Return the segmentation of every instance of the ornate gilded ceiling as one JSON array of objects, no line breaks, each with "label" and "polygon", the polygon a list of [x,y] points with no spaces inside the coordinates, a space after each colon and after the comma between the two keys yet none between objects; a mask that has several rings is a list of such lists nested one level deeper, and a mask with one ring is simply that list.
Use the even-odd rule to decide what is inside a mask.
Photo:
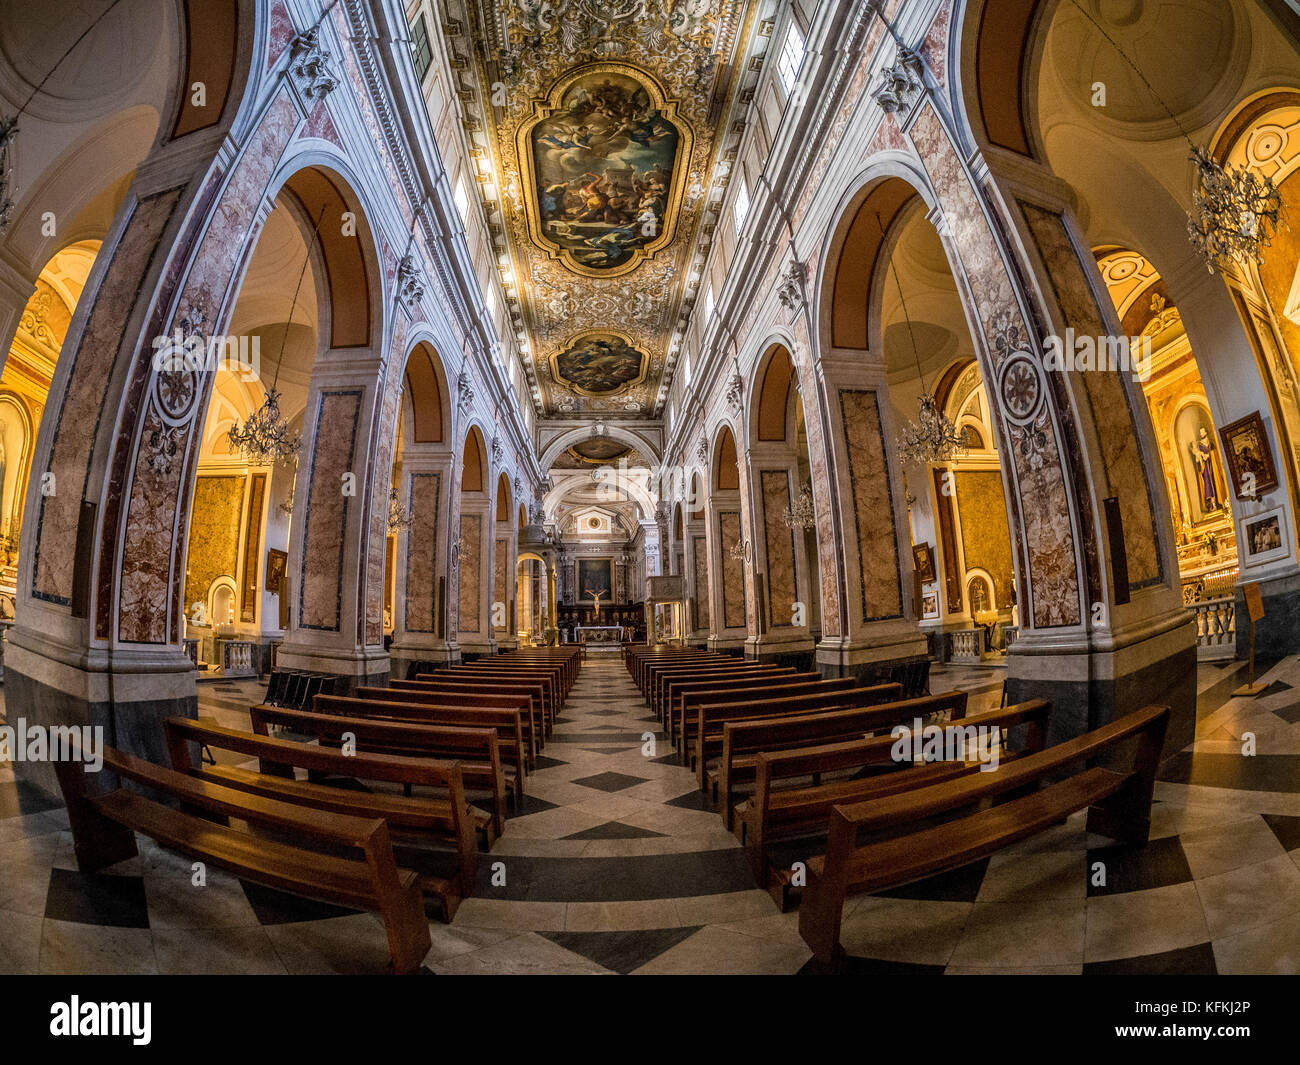
[{"label": "ornate gilded ceiling", "polygon": [[746,41],[754,34],[754,0],[478,0],[465,6],[479,100],[491,97],[478,132],[502,208],[492,216],[508,257],[507,289],[515,322],[546,416],[577,416],[600,412],[653,416],[682,313],[689,308],[694,245],[711,226],[701,225],[720,189],[715,170],[729,112],[745,73]]}]

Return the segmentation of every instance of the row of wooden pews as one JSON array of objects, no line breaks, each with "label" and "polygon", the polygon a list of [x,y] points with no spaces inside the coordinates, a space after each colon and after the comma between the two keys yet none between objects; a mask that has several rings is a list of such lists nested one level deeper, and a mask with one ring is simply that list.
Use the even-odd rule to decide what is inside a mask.
[{"label": "row of wooden pews", "polygon": [[[525,780],[580,669],[579,649],[519,651],[444,669],[389,687],[362,687],[349,696],[316,693],[306,709],[263,702],[250,709],[251,732],[178,716],[165,723],[171,767],[160,766],[109,748],[104,760],[118,783],[105,789],[73,762],[59,765],[80,867],[87,872],[103,868],[136,854],[136,832],[166,847],[266,886],[379,913],[387,930],[394,973],[416,972],[431,945],[426,907],[448,922],[475,886],[480,851],[489,849],[504,827],[504,817],[524,794]],[[201,751],[223,753],[219,761],[203,762]]]},{"label": "row of wooden pews", "polygon": [[[968,716],[966,693],[958,691],[904,698],[899,682],[858,687],[852,679],[833,679],[702,651],[636,647],[624,653],[627,668],[674,744],[743,846],[757,881],[786,910],[800,903],[800,931],[820,962],[841,967],[840,915],[847,896],[897,887],[971,862],[1087,809],[1087,829],[1131,843],[1146,842],[1154,780],[1169,714],[1168,707],[1149,706],[1060,745],[1046,747],[1051,705],[1039,699]],[[940,754],[901,745],[919,726],[923,735],[939,737]]]}]

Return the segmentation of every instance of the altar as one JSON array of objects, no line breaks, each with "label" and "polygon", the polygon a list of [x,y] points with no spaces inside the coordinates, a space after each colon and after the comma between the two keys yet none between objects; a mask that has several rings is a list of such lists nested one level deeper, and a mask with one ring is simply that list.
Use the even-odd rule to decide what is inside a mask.
[{"label": "altar", "polygon": [[603,651],[607,650],[612,651],[621,650],[624,633],[622,626],[584,626],[580,625],[575,628],[576,641],[587,649]]}]

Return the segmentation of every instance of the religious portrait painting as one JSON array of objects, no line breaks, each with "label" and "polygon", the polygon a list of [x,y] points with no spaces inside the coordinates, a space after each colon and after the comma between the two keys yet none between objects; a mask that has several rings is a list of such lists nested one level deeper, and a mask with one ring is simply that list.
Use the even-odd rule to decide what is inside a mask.
[{"label": "religious portrait painting", "polygon": [[929,619],[938,617],[939,613],[938,594],[933,592],[922,595],[921,604],[921,613],[923,618]]},{"label": "religious portrait painting", "polygon": [[586,334],[576,339],[554,358],[553,373],[556,379],[572,385],[584,394],[604,395],[616,392],[643,377],[645,357],[623,337],[612,333]]},{"label": "religious portrait painting", "polygon": [[1200,522],[1222,510],[1227,501],[1227,488],[1219,449],[1209,411],[1199,403],[1190,403],[1180,410],[1175,420],[1175,436],[1186,478],[1189,519],[1192,524]]},{"label": "religious portrait painting", "polygon": [[934,552],[931,544],[925,543],[923,544],[914,544],[912,548],[916,575],[918,581],[923,584],[931,583],[936,580],[936,570]]},{"label": "religious portrait painting", "polygon": [[528,131],[520,154],[531,162],[536,238],[560,252],[569,264],[594,275],[632,266],[646,249],[663,244],[670,233],[674,197],[680,195],[679,159],[685,146],[682,131],[666,112],[666,102],[630,71],[608,69],[586,72],[565,86]]},{"label": "religious portrait painting", "polygon": [[1289,555],[1284,510],[1278,508],[1242,520],[1240,542],[1244,545],[1245,559],[1249,564],[1258,564],[1285,558]]},{"label": "religious portrait painting", "polygon": [[1231,477],[1233,491],[1238,499],[1252,499],[1277,487],[1279,481],[1263,421],[1258,411],[1253,413],[1222,428],[1221,433],[1226,461]]},{"label": "religious portrait painting", "polygon": [[269,549],[267,553],[266,570],[266,591],[283,596],[284,592],[284,583],[287,570],[287,553],[277,549]]}]

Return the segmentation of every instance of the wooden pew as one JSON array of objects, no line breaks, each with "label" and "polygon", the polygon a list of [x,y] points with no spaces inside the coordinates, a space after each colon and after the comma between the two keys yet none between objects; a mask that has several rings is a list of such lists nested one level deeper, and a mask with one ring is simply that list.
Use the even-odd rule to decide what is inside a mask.
[{"label": "wooden pew", "polygon": [[[450,923],[461,900],[473,894],[477,865],[477,821],[487,817],[466,800],[461,763],[422,757],[383,755],[362,751],[349,756],[328,747],[267,737],[189,718],[172,717],[163,724],[174,770],[237,790],[322,811],[385,820],[392,838],[448,846],[456,860],[454,877],[421,875],[421,891],[438,899],[445,920]],[[446,793],[447,798],[359,792],[292,778],[292,767],[349,778],[435,788]],[[192,757],[195,744],[258,758],[264,771],[276,766],[281,772],[257,771],[233,765],[206,765]]]},{"label": "wooden pew", "polygon": [[463,683],[480,683],[496,685],[521,682],[540,683],[542,687],[542,706],[546,735],[552,731],[555,718],[558,714],[558,689],[554,671],[495,670],[477,669],[470,667],[447,667],[430,674],[417,674],[416,681],[440,681],[453,680]]},{"label": "wooden pew", "polygon": [[491,821],[481,826],[489,846],[502,831],[508,802],[522,795],[522,780],[515,765],[505,765],[498,730],[481,724],[475,727],[382,717],[372,718],[357,714],[330,714],[259,705],[249,708],[253,732],[268,737],[271,725],[285,727],[305,735],[314,736],[324,745],[338,747],[345,741],[345,734],[350,734],[361,749],[374,752],[460,759],[466,788],[485,794],[485,801],[491,809]]},{"label": "wooden pew", "polygon": [[571,689],[581,669],[582,660],[581,647],[558,647],[546,649],[522,649],[505,652],[491,659],[484,659],[480,661],[492,661],[509,663],[552,662],[559,664],[563,668],[566,679],[566,692]]},{"label": "wooden pew", "polygon": [[[397,866],[387,825],[382,819],[321,812],[199,780],[109,747],[103,747],[104,766],[119,775],[182,803],[182,810],[122,786],[103,794],[89,794],[83,765],[63,760],[55,764],[66,802],[79,869],[91,873],[137,855],[136,832],[168,849],[216,866],[240,878],[318,900],[380,913],[387,934],[394,973],[416,973],[432,945],[418,875]],[[295,842],[285,844],[221,822],[230,818],[287,835]],[[325,852],[342,848],[362,855],[358,859]]]},{"label": "wooden pew", "polygon": [[665,695],[668,686],[676,682],[677,687],[686,682],[715,679],[726,685],[734,678],[756,677],[795,674],[793,667],[782,667],[770,664],[748,664],[699,667],[695,666],[680,666],[651,669],[649,676],[650,689],[649,704],[660,719],[665,720],[667,701]]},{"label": "wooden pew", "polygon": [[517,789],[522,795],[524,775],[534,767],[536,750],[530,739],[531,732],[526,713],[519,709],[454,706],[447,700],[413,702],[409,701],[369,699],[356,696],[321,696],[316,699],[315,712],[349,717],[382,718],[435,725],[494,729],[497,733],[503,763],[516,769]]},{"label": "wooden pew", "polygon": [[652,708],[657,708],[660,676],[672,674],[685,674],[693,671],[702,672],[744,671],[752,668],[758,663],[750,663],[737,659],[730,660],[721,657],[702,660],[690,658],[685,659],[669,658],[645,663],[642,672],[642,691],[644,697]]},{"label": "wooden pew", "polygon": [[[831,808],[826,855],[807,862],[807,881],[799,917],[799,930],[818,962],[839,967],[845,958],[840,938],[843,905],[849,895],[888,889],[960,867],[1053,826],[1077,811],[1088,809],[1087,829],[1133,845],[1145,844],[1149,836],[1151,799],[1170,708],[1149,706],[1075,738],[1001,765],[996,772],[978,773],[876,799]],[[1037,789],[1026,795],[930,827],[922,824],[929,819],[1029,788]],[[859,836],[867,830],[894,834],[859,845]],[[1104,758],[1111,767],[1076,768],[1085,762]],[[1070,774],[1047,784],[1064,771]]]},{"label": "wooden pew", "polygon": [[[649,654],[639,655],[629,660],[629,668],[632,673],[634,681],[644,696],[648,694],[646,685],[649,668],[654,664],[674,661],[687,662],[719,662],[731,657],[710,652],[688,651],[660,651]],[[731,661],[741,663],[743,659],[736,657]]]},{"label": "wooden pew", "polygon": [[[692,680],[678,687],[667,717],[666,730],[683,759],[694,752],[689,738],[694,736],[700,707],[706,705],[721,706],[751,702],[758,703],[796,697],[814,698],[821,695],[842,694],[854,689],[856,682],[853,677],[825,679],[818,674],[777,673],[760,675]],[[849,705],[837,703],[825,703],[821,705]]]},{"label": "wooden pew", "polygon": [[[739,714],[711,712],[713,726],[720,726],[721,738],[711,726],[706,737],[703,773],[699,772],[700,747],[697,721],[696,754],[697,778],[715,800],[721,799],[720,809],[727,827],[732,828],[731,808],[738,784],[753,780],[759,752],[776,751],[854,739],[915,720],[945,714],[953,721],[966,717],[967,693],[957,691],[907,700],[897,699],[901,685],[891,683],[848,691],[840,699],[828,698],[826,708],[816,708],[801,700],[792,700],[788,709],[777,706],[778,714],[752,713],[743,707]],[[712,756],[716,750],[718,756],[715,767]]]},{"label": "wooden pew", "polygon": [[[790,867],[774,868],[769,856],[769,847],[778,840],[810,840],[808,854],[821,854],[826,823],[834,806],[859,802],[979,772],[978,755],[969,751],[966,761],[942,761],[919,764],[894,760],[895,737],[885,734],[810,747],[762,753],[758,757],[754,795],[736,809],[737,830],[759,885],[768,888],[784,913],[800,892],[793,884]],[[995,730],[999,764],[1045,748],[1050,704],[1039,699],[966,718],[959,724],[968,729]],[[1025,742],[1021,752],[1008,751],[1000,730],[1027,725]],[[877,769],[877,775],[821,782],[826,774]]]},{"label": "wooden pew", "polygon": [[448,695],[444,702],[456,702],[455,696],[466,690],[481,692],[486,695],[505,695],[528,698],[534,746],[539,750],[543,749],[547,733],[544,705],[544,685],[540,682],[514,681],[488,684],[470,679],[449,679],[445,680],[391,680],[388,687],[398,690],[430,692]]},{"label": "wooden pew", "polygon": [[536,709],[529,693],[514,691],[484,691],[471,686],[462,690],[455,686],[445,686],[422,682],[394,682],[391,687],[362,686],[353,692],[354,697],[389,702],[409,702],[481,709],[499,709],[516,710],[521,713],[525,744],[532,750],[539,751],[544,748],[543,730],[541,726],[540,710]]},{"label": "wooden pew", "polygon": [[518,657],[502,655],[480,659],[464,664],[461,668],[498,672],[503,670],[511,672],[550,672],[555,678],[558,705],[562,705],[569,693],[576,675],[576,664],[554,656],[534,657]]},{"label": "wooden pew", "polygon": [[653,708],[657,716],[670,728],[674,720],[673,709],[680,704],[681,695],[684,690],[721,689],[765,683],[771,678],[781,677],[790,682],[801,681],[819,681],[823,679],[818,673],[799,673],[792,667],[766,666],[759,668],[752,666],[733,669],[670,671],[659,673],[656,678],[658,690]]},{"label": "wooden pew", "polygon": [[721,754],[724,725],[729,722],[770,718],[787,718],[822,712],[827,710],[885,703],[897,692],[897,685],[884,685],[866,689],[846,689],[826,688],[823,692],[783,698],[770,698],[757,688],[748,698],[739,697],[735,692],[729,693],[726,701],[716,701],[712,695],[705,695],[692,702],[693,714],[684,719],[681,735],[680,751],[695,771],[702,790],[706,789],[708,763]]}]

